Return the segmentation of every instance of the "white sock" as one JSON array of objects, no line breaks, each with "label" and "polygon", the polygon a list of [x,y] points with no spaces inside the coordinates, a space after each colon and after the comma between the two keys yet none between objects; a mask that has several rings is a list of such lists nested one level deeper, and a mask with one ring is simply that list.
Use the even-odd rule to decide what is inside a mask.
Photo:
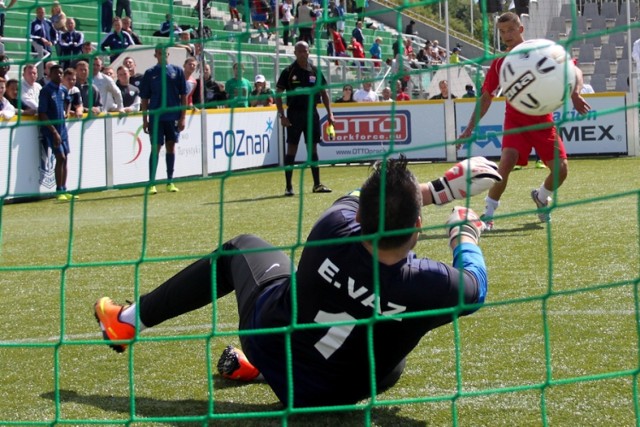
[{"label": "white sock", "polygon": [[[120,321],[130,324],[130,325],[135,326],[136,324],[137,308],[135,302],[121,311],[120,317]],[[147,328],[140,320],[138,331],[140,332]]]},{"label": "white sock", "polygon": [[545,187],[543,183],[538,190],[538,198],[541,202],[546,203],[548,199],[549,198],[553,195],[553,191],[548,191]]},{"label": "white sock", "polygon": [[498,207],[500,203],[499,201],[492,199],[488,196],[485,199],[485,203],[486,203],[485,207],[484,216],[492,217],[493,216],[495,211]]}]

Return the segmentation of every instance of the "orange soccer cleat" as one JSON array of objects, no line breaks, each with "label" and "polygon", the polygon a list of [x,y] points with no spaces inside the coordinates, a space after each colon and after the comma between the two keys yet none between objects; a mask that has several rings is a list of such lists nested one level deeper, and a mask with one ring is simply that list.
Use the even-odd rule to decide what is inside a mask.
[{"label": "orange soccer cleat", "polygon": [[[102,331],[104,339],[108,341],[115,341],[130,340],[135,337],[135,327],[120,320],[120,315],[122,311],[126,306],[114,303],[109,297],[102,297],[94,304],[94,313]],[[124,352],[127,346],[126,344],[108,344],[112,349],[119,353]]]},{"label": "orange soccer cleat", "polygon": [[227,346],[223,352],[217,364],[218,372],[225,378],[244,381],[251,381],[260,375],[259,370],[250,363],[244,353],[239,349],[235,348],[232,346]]}]

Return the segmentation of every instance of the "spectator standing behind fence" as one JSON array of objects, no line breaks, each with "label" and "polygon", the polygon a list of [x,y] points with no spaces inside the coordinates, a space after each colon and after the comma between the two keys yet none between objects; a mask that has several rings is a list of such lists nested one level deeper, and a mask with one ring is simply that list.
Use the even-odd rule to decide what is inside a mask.
[{"label": "spectator standing behind fence", "polygon": [[64,105],[66,118],[74,117],[79,119],[83,117],[84,109],[83,107],[81,94],[79,89],[76,85],[76,71],[72,68],[66,68],[63,73],[62,84],[66,90]]},{"label": "spectator standing behind fence", "polygon": [[[57,32],[50,20],[45,17],[45,11],[44,7],[40,6],[36,8],[36,18],[31,22],[30,29],[30,36],[32,47],[32,52],[36,53],[37,57],[41,59],[51,54],[52,48],[56,42],[57,38]],[[38,74],[43,76],[43,67],[41,61],[38,66]]]},{"label": "spectator standing behind fence", "polygon": [[66,27],[66,31],[61,34],[59,41],[61,60],[61,64],[65,70],[70,66],[74,57],[80,55],[82,52],[82,48],[84,41],[84,34],[76,30],[76,21],[72,18],[67,18],[65,23]]},{"label": "spectator standing behind fence", "polygon": [[475,98],[476,96],[476,92],[473,86],[474,85],[468,84],[464,86],[466,91],[462,98]]},{"label": "spectator standing behind fence", "polygon": [[248,98],[252,88],[251,82],[247,79],[243,77],[244,67],[245,66],[238,63],[234,63],[233,68],[234,77],[228,80],[225,84],[225,88],[229,101],[228,106],[231,108],[240,108],[249,106]]},{"label": "spectator standing behind fence", "polygon": [[356,26],[352,32],[352,38],[355,38],[363,47],[365,43],[363,32],[362,30],[363,24],[363,23],[360,19],[356,22]]},{"label": "spectator standing behind fence", "polygon": [[108,34],[104,38],[100,45],[102,51],[108,52],[110,56],[110,62],[114,62],[121,53],[130,46],[134,45],[133,39],[131,37],[128,33],[122,30],[122,21],[118,16],[113,19],[113,30]]},{"label": "spectator standing behind fence", "polygon": [[106,33],[110,32],[112,27],[113,13],[113,0],[102,0],[101,12],[101,26],[102,32]]},{"label": "spectator standing behind fence", "polygon": [[297,27],[299,36],[298,41],[303,41],[307,43],[307,44],[311,44],[313,40],[312,33],[315,14],[313,10],[309,5],[309,0],[302,0],[297,6],[295,14],[296,22]]},{"label": "spectator standing behind fence", "polygon": [[139,89],[133,85],[129,83],[130,76],[128,68],[122,65],[117,68],[117,78],[116,85],[122,94],[124,110],[127,113],[140,111],[141,99],[139,95]]},{"label": "spectator standing behind fence", "polygon": [[50,81],[49,77],[49,73],[52,66],[58,64],[54,61],[47,61],[44,66],[43,76],[36,81],[43,87]]},{"label": "spectator standing behind fence", "polygon": [[59,43],[60,36],[66,29],[66,14],[62,10],[60,3],[56,0],[52,5],[50,11],[50,20],[53,26],[56,31],[56,39],[55,46],[57,55],[61,55]]},{"label": "spectator standing behind fence", "polygon": [[[175,160],[175,145],[179,140],[180,132],[184,130],[187,101],[187,89],[185,75],[181,68],[168,63],[169,52],[156,47],[154,55],[157,60],[157,64],[145,72],[140,89],[141,107],[143,114],[143,129],[145,133],[149,134],[152,147],[149,162],[149,179],[150,183],[149,194],[156,194],[155,178],[160,149],[164,144],[168,192],[178,192],[179,190],[172,181],[174,172]],[[172,110],[168,111],[156,111],[165,107]],[[182,107],[178,110],[171,109],[173,107]]]},{"label": "spectator standing behind fence", "polygon": [[10,70],[10,59],[5,55],[0,53],[0,77],[5,78],[5,80],[8,79],[7,75]]},{"label": "spectator standing behind fence", "polygon": [[281,23],[283,27],[283,45],[289,45],[290,33],[290,25],[293,20],[293,7],[292,0],[284,0],[280,8],[280,17]]},{"label": "spectator standing behind fence", "polygon": [[186,82],[187,90],[187,105],[193,108],[193,95],[195,91],[197,85],[197,81],[194,76],[194,74],[198,67],[198,63],[197,59],[193,57],[190,57],[185,60],[183,67]]},{"label": "spectator standing behind fence", "polygon": [[[213,80],[211,70],[211,64],[205,63],[203,67],[204,93],[204,106],[206,109],[208,103],[215,102],[226,101],[227,97],[224,85]],[[194,105],[198,106],[202,104],[200,86],[200,80],[198,80],[195,92],[193,98]],[[219,104],[218,107],[223,107],[223,104]]]},{"label": "spectator standing behind fence", "polygon": [[143,44],[141,40],[137,34],[136,34],[133,30],[132,24],[133,25],[131,17],[127,16],[123,18],[122,19],[122,30],[127,33],[129,34],[135,45],[141,45]]},{"label": "spectator standing behind fence", "polygon": [[96,85],[89,82],[89,66],[88,62],[84,60],[79,60],[76,65],[76,85],[80,90],[84,111],[86,113],[93,115],[97,115],[101,113],[102,109],[102,101],[100,97],[100,93]]},{"label": "spectator standing behind fence", "polygon": [[[113,79],[102,72],[103,63],[101,57],[95,57],[93,61],[93,65],[92,69],[93,73],[93,83],[98,89],[100,94],[100,98],[103,104],[103,111],[115,111],[124,113],[124,109],[122,100],[122,96]],[[111,95],[115,104],[115,108],[106,104],[106,101],[109,93]]]},{"label": "spectator standing behind fence", "polygon": [[25,116],[26,115],[37,115],[39,96],[42,86],[37,81],[37,70],[35,64],[26,64],[23,69],[23,77],[21,83],[21,91],[20,96]]},{"label": "spectator standing behind fence", "polygon": [[373,84],[369,81],[362,82],[362,88],[357,90],[354,95],[353,98],[355,102],[378,102],[378,97],[376,92],[373,88]]},{"label": "spectator standing behind fence", "polygon": [[237,21],[237,22],[241,22],[241,18],[239,14],[238,7],[238,0],[229,0],[228,3],[228,7],[232,22]]},{"label": "spectator standing behind fence", "polygon": [[63,73],[62,69],[60,65],[56,65],[51,68],[51,81],[39,92],[38,115],[38,120],[42,123],[39,127],[41,137],[41,141],[44,147],[50,149],[55,157],[56,161],[54,172],[55,174],[57,201],[68,201],[79,197],[67,192],[66,184],[67,176],[67,159],[70,152],[65,117],[64,101],[66,96],[66,90],[61,84]]},{"label": "spectator standing behind fence", "polygon": [[254,89],[251,93],[250,104],[253,107],[270,106],[274,105],[274,99],[275,95],[274,91],[266,86],[266,79],[264,75],[259,74],[255,76],[254,83]]},{"label": "spectator standing behind fence", "polygon": [[165,14],[165,21],[161,24],[160,29],[152,34],[155,36],[165,37],[169,37],[172,31],[176,34],[178,34],[182,32],[181,28],[179,27],[177,23],[173,22],[171,14]]},{"label": "spectator standing behind fence", "polygon": [[18,0],[11,0],[9,4],[5,6],[3,0],[0,6],[0,37],[4,37],[4,33],[5,17],[7,9],[11,8],[16,2]]},{"label": "spectator standing behind fence", "polygon": [[136,65],[135,60],[131,57],[125,57],[123,61],[123,65],[128,68],[130,77],[129,83],[139,88],[141,84],[143,76],[142,74],[136,72]]},{"label": "spectator standing behind fence", "polygon": [[14,79],[9,79],[6,83],[6,88],[5,97],[16,109],[20,114],[25,114],[21,112],[23,111],[18,110],[18,88],[19,84],[18,80]]},{"label": "spectator standing behind fence", "polygon": [[122,12],[124,12],[126,17],[130,17],[132,16],[131,9],[130,0],[117,0],[116,2],[115,15],[117,17],[122,17]]},{"label": "spectator standing behind fence", "polygon": [[[276,104],[282,127],[286,127],[286,152],[284,160],[286,186],[284,196],[289,197],[295,194],[293,189],[292,182],[293,167],[301,136],[304,135],[307,150],[311,149],[309,157],[313,163],[311,169],[314,185],[312,189],[313,193],[328,193],[332,190],[320,182],[320,171],[317,163],[319,159],[317,147],[321,140],[320,120],[316,105],[321,100],[326,109],[328,123],[333,125],[334,121],[329,95],[326,87],[327,83],[325,78],[317,68],[309,62],[309,46],[306,42],[300,41],[295,44],[294,52],[296,59],[293,63],[282,71],[277,82]],[[285,117],[281,94],[286,91],[286,96],[288,108]],[[308,89],[313,87],[314,91],[297,94],[298,89]]]},{"label": "spectator standing behind fence", "polygon": [[342,96],[341,96],[334,101],[334,103],[340,103],[355,102],[353,98],[353,87],[350,85],[344,85],[342,89]]},{"label": "spectator standing behind fence", "polygon": [[447,80],[441,80],[438,84],[440,92],[440,93],[429,98],[431,100],[453,99],[457,98],[454,94],[450,93]]},{"label": "spectator standing behind fence", "polygon": [[396,97],[396,101],[410,101],[411,99],[410,95],[407,92],[407,86],[403,84],[402,80],[397,80],[396,83],[396,90],[397,94]]},{"label": "spectator standing behind fence", "polygon": [[460,63],[460,56],[461,50],[459,47],[455,47],[452,51],[450,56],[449,59],[449,63],[452,64],[456,64]]},{"label": "spectator standing behind fence", "polygon": [[[382,47],[381,49],[382,38],[378,37],[376,37],[369,51],[370,54],[372,59],[381,59],[382,55]],[[379,68],[381,64],[380,61],[376,61],[375,60],[374,65],[375,68]]]},{"label": "spectator standing behind fence", "polygon": [[16,110],[9,100],[4,98],[6,90],[6,80],[0,76],[0,117],[5,120],[9,120],[15,116]]}]

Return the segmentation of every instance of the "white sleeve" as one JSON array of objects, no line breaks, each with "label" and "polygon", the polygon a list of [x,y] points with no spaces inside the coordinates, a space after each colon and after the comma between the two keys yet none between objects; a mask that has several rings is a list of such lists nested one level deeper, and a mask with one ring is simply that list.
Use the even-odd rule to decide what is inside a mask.
[{"label": "white sleeve", "polygon": [[105,79],[107,79],[107,87],[108,91],[112,96],[114,101],[117,106],[118,111],[119,110],[124,108],[122,95],[120,91],[116,85],[113,79],[108,76],[105,76]]}]

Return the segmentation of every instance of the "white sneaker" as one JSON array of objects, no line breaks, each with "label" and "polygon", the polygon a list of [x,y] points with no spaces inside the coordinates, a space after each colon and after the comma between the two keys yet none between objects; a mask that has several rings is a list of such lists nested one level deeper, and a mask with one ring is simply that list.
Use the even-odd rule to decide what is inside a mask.
[{"label": "white sneaker", "polygon": [[483,214],[480,218],[484,225],[482,232],[483,231],[490,231],[494,229],[494,222],[492,218],[487,216],[488,215]]},{"label": "white sneaker", "polygon": [[547,209],[552,200],[549,196],[545,203],[541,202],[538,197],[538,190],[535,189],[531,191],[531,196],[539,211],[543,209],[545,210],[542,212],[538,212],[537,215],[541,222],[550,222],[551,220],[550,214]]}]

